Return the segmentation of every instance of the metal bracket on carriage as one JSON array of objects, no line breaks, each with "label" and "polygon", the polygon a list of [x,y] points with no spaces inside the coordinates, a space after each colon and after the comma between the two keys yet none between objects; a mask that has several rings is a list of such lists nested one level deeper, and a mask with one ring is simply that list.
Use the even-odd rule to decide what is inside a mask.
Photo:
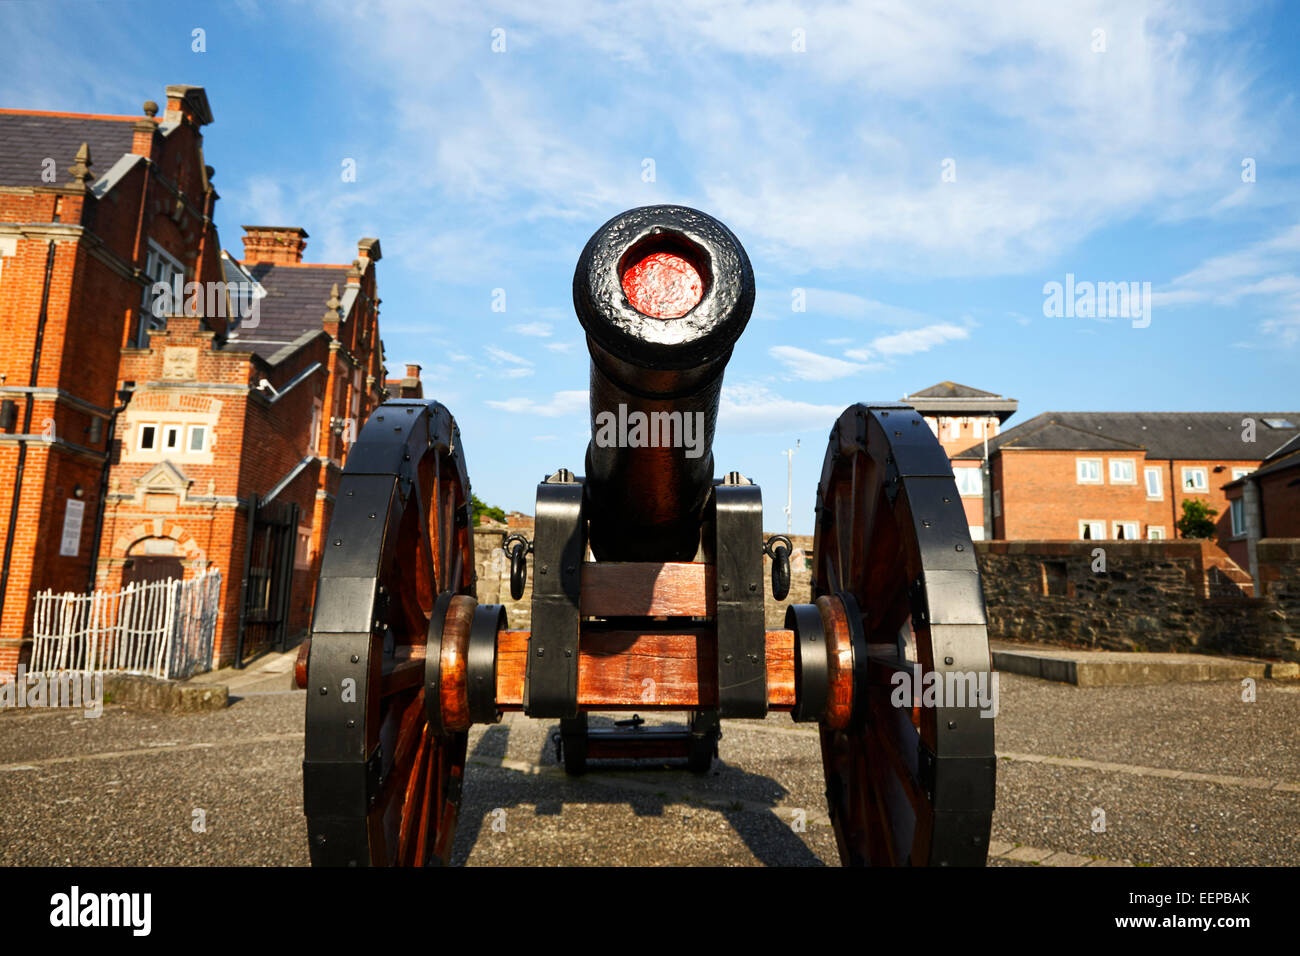
[{"label": "metal bracket on carriage", "polygon": [[521,599],[526,586],[527,572],[527,562],[526,555],[533,552],[533,544],[522,533],[503,533],[502,548],[510,563],[510,594],[515,601]]}]

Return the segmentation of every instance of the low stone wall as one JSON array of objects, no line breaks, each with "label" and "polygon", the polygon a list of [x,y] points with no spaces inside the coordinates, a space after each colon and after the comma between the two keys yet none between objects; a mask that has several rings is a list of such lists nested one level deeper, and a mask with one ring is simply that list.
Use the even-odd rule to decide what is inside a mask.
[{"label": "low stone wall", "polygon": [[[1199,541],[975,541],[983,579],[991,638],[1113,650],[1202,652],[1300,661],[1300,540],[1261,540],[1257,550],[1263,594],[1253,598],[1214,583],[1214,558]],[[531,538],[531,528],[526,529],[512,525],[475,528],[475,552],[479,602],[505,604],[511,628],[530,629],[533,561],[529,558],[527,587],[521,600],[512,600],[509,591],[509,564],[500,548],[503,530],[520,530]],[[770,559],[764,558],[765,621],[768,628],[782,628],[787,603],[810,601],[812,537],[795,535],[790,594],[785,601],[774,601],[770,588]]]},{"label": "low stone wall", "polygon": [[1201,542],[975,541],[982,572],[991,638],[1052,643],[1109,650],[1195,651],[1300,660],[1300,542],[1262,542],[1261,569],[1267,567],[1271,576],[1261,597],[1221,597],[1219,589],[1207,592],[1207,565]]},{"label": "low stone wall", "polygon": [[[475,560],[478,577],[477,593],[480,603],[500,603],[506,606],[509,625],[512,629],[531,629],[531,599],[533,560],[529,556],[527,581],[523,597],[517,601],[511,599],[509,583],[509,563],[501,549],[502,532],[519,530],[531,539],[532,527],[520,527],[513,519],[510,526],[481,526],[475,528]],[[785,601],[777,602],[771,595],[771,559],[764,557],[765,622],[769,629],[782,628],[788,603],[809,601],[811,591],[811,571],[812,535],[790,535],[795,550],[792,556],[790,593]]]}]

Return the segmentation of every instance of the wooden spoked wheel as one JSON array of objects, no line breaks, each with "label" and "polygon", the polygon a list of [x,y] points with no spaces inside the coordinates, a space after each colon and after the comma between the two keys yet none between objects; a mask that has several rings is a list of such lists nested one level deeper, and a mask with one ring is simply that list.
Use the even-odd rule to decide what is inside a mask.
[{"label": "wooden spoked wheel", "polygon": [[[981,584],[967,522],[947,457],[922,417],[907,405],[855,405],[844,412],[832,430],[818,490],[813,593],[825,618],[843,615],[843,660],[852,664],[852,716],[820,723],[828,804],[842,862],[848,865],[983,865],[987,857],[996,768],[992,714],[997,711]],[[925,697],[927,679],[941,691]]]},{"label": "wooden spoked wheel", "polygon": [[431,630],[437,645],[451,595],[472,595],[474,572],[469,485],[457,427],[447,409],[433,401],[401,400],[376,408],[349,453],[324,546],[308,659],[304,794],[311,858],[314,865],[423,865],[449,862],[455,830],[467,747],[467,731],[444,732],[429,722],[425,702],[425,653]]}]

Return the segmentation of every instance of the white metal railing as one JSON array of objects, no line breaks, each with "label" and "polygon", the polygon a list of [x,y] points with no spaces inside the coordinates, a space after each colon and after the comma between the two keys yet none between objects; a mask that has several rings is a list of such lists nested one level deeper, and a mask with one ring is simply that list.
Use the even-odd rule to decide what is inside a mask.
[{"label": "white metal railing", "polygon": [[113,671],[182,680],[211,667],[221,583],[220,570],[212,569],[188,581],[170,580],[133,584],[114,592],[97,591],[92,594],[41,592],[35,596],[34,637],[29,673],[60,671],[102,672]]}]

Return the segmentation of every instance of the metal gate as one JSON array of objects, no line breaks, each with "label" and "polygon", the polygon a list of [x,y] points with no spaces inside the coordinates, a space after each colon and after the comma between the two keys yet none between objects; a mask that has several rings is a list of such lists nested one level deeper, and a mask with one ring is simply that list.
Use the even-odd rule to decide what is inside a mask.
[{"label": "metal gate", "polygon": [[240,625],[234,667],[242,668],[247,657],[268,649],[283,650],[290,604],[299,509],[295,503],[284,501],[262,502],[253,494],[249,503],[249,521],[241,588]]}]

